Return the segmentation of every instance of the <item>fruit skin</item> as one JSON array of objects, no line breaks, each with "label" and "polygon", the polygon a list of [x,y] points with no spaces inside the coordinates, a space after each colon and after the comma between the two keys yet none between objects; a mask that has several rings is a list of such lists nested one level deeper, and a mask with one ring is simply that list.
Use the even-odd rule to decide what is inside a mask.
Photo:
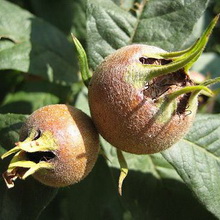
[{"label": "fruit skin", "polygon": [[[176,109],[171,109],[171,114],[163,109],[162,103],[157,103],[158,99],[152,98],[152,94],[144,95],[144,88],[137,87],[134,76],[129,82],[127,75],[131,69],[136,77],[140,76],[139,71],[143,72],[140,60],[146,54],[164,53],[165,51],[159,48],[140,44],[136,44],[123,47],[107,57],[98,67],[94,73],[88,88],[88,96],[91,113],[92,118],[100,134],[111,144],[117,148],[130,153],[139,154],[149,154],[158,152],[164,150],[172,145],[185,135],[189,128],[195,116],[197,107],[197,99],[192,100],[191,110],[187,112],[188,102],[189,96],[185,95],[180,96],[176,101]],[[177,85],[171,87],[168,91],[163,94],[165,103],[166,101],[165,95],[177,90],[188,85],[193,85],[187,74],[182,71],[174,76],[174,78],[182,75]],[[170,74],[165,76],[169,80]],[[180,106],[178,111],[177,106]]]},{"label": "fruit skin", "polygon": [[56,187],[61,187],[76,183],[86,177],[93,167],[97,158],[99,150],[99,139],[98,134],[89,116],[88,116],[80,110],[68,105],[60,104],[56,105],[51,105],[43,107],[33,113],[22,127],[20,136],[22,141],[28,136],[33,129],[42,133],[49,131],[51,132],[58,147],[53,153],[56,156],[47,162],[53,165],[54,169],[41,169],[34,173],[33,177],[42,183],[49,186]]}]

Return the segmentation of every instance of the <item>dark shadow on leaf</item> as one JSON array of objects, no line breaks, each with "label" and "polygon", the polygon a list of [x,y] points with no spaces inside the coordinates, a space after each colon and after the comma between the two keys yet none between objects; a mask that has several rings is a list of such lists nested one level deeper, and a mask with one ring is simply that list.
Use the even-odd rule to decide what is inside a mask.
[{"label": "dark shadow on leaf", "polygon": [[[19,140],[19,133],[21,126],[22,128],[23,122],[18,122],[1,129],[0,130],[0,147],[5,149],[8,150],[14,147],[16,142]],[[24,121],[25,121],[25,116],[24,119],[23,117]]]},{"label": "dark shadow on leaf", "polygon": [[36,18],[31,18],[31,31],[30,36],[31,50],[29,55],[30,59],[30,63],[28,72],[32,74],[37,75],[51,82],[62,84],[66,84],[70,85],[78,80],[77,71],[77,63],[76,56],[74,56],[74,49],[73,44],[69,43],[66,37],[56,28],[52,26],[40,19]]},{"label": "dark shadow on leaf", "polygon": [[1,105],[0,112],[1,114],[5,114],[9,112],[11,113],[20,114],[30,114],[32,111],[32,107],[31,103],[30,103],[26,101],[16,101],[9,103],[2,106]]},{"label": "dark shadow on leaf", "polygon": [[174,220],[178,219],[182,220],[189,219],[214,220],[215,218],[198,202],[184,183],[174,179],[159,179],[152,175],[152,173],[145,173],[130,170],[123,186],[123,196],[119,196],[117,188],[117,184],[119,173],[118,169],[108,167],[104,159],[100,157],[96,165],[87,178],[79,183],[67,188],[61,189],[57,196],[39,218],[41,220],[46,220],[51,216],[51,212],[55,210],[54,216],[59,219],[80,219],[84,220],[88,219],[95,220],[101,220],[105,219],[110,220],[124,220],[130,219],[138,220],[143,219],[158,220]]},{"label": "dark shadow on leaf", "polygon": [[19,220],[24,220],[37,219],[41,212],[52,199],[53,199],[57,192],[57,189],[56,189],[42,185],[31,177],[27,178],[28,179],[24,181],[18,180],[16,182],[16,186],[11,189],[7,189],[5,183],[0,176],[0,219],[4,220],[8,219]]}]

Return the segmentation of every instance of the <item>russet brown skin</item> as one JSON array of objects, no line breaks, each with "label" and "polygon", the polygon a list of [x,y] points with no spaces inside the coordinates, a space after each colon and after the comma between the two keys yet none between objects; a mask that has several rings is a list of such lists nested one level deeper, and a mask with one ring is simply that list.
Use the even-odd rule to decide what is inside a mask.
[{"label": "russet brown skin", "polygon": [[60,147],[54,152],[55,157],[47,162],[54,164],[54,169],[41,169],[32,176],[42,183],[54,187],[63,187],[78,182],[88,175],[88,173],[92,170],[97,158],[99,150],[99,139],[98,134],[89,116],[77,109],[68,105],[59,104],[61,105],[52,105],[46,106],[34,112],[28,119],[22,128],[21,133],[21,141],[26,138],[32,129],[38,130],[42,133],[48,131],[52,132],[55,142]]},{"label": "russet brown skin", "polygon": [[[152,98],[152,94],[144,95],[144,89],[137,89],[132,84],[125,80],[125,75],[128,71],[128,67],[133,66],[134,70],[136,65],[140,64],[140,57],[147,53],[153,53],[164,52],[162,49],[145,45],[137,45],[125,46],[106,58],[98,67],[94,73],[90,82],[88,95],[91,114],[93,120],[100,134],[111,144],[117,148],[130,153],[139,154],[149,154],[159,152],[171,146],[184,136],[188,130],[195,116],[197,105],[196,100],[194,104],[195,111],[187,112],[186,102],[181,110],[174,112],[171,118],[167,122],[162,122],[158,119],[161,106],[157,106],[157,100]],[[193,85],[187,75],[186,82],[181,79],[179,84],[170,86],[170,89],[166,91],[163,95],[168,94],[179,89],[184,85]],[[184,100],[183,95],[178,98],[179,101]]]}]

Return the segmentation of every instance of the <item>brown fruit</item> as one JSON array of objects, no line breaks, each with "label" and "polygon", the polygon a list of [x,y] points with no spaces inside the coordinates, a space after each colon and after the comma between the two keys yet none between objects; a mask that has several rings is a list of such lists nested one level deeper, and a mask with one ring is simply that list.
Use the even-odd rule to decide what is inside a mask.
[{"label": "brown fruit", "polygon": [[89,87],[89,102],[92,118],[100,134],[110,143],[114,146],[124,151],[136,154],[146,154],[155,153],[164,150],[172,145],[185,135],[195,116],[197,107],[197,98],[193,98],[190,93],[182,94],[171,100],[169,96],[185,87],[194,85],[186,71],[182,68],[178,69],[177,71],[151,78],[148,82],[147,78],[152,66],[161,66],[171,64],[173,60],[169,59],[156,58],[155,54],[167,53],[160,48],[139,44],[134,45],[126,46],[118,50],[106,58],[98,67],[92,77]]},{"label": "brown fruit", "polygon": [[4,177],[8,186],[13,187],[13,181],[18,177],[23,179],[32,174],[35,179],[46,185],[54,187],[63,187],[78,182],[88,175],[88,174],[92,169],[96,161],[99,150],[99,141],[98,134],[89,116],[77,109],[68,105],[61,104],[59,105],[51,105],[41,108],[33,113],[27,120],[21,129],[20,140],[15,148],[2,156],[5,157],[12,153],[17,152],[10,164],[8,170],[4,173]]}]

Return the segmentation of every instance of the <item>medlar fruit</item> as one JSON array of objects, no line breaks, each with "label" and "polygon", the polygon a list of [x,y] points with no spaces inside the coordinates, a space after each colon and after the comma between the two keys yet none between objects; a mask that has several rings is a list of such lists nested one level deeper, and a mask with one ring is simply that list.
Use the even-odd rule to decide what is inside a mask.
[{"label": "medlar fruit", "polygon": [[7,170],[3,175],[8,187],[13,187],[15,179],[18,178],[24,179],[31,175],[43,184],[54,187],[63,187],[78,182],[88,175],[88,174],[92,169],[96,161],[99,150],[99,139],[98,134],[89,116],[77,109],[68,105],[60,104],[55,105],[48,105],[37,110],[32,114],[29,117],[22,127],[20,134],[20,140],[14,148],[4,154],[2,158],[6,157],[13,153],[16,153],[12,159]]},{"label": "medlar fruit", "polygon": [[199,40],[192,46],[188,49],[176,52],[167,52],[157,47],[140,44],[136,44],[123,47],[107,57],[97,68],[92,77],[88,87],[88,96],[91,113],[92,118],[100,134],[111,144],[119,149],[130,153],[139,154],[149,154],[159,152],[166,149],[171,146],[183,137],[189,129],[195,117],[197,109],[197,99],[199,92],[204,91],[210,94],[213,93],[204,85],[195,85],[190,76],[189,69],[198,58],[202,52],[208,40],[210,34],[216,23],[218,18],[216,17],[212,22]]}]

